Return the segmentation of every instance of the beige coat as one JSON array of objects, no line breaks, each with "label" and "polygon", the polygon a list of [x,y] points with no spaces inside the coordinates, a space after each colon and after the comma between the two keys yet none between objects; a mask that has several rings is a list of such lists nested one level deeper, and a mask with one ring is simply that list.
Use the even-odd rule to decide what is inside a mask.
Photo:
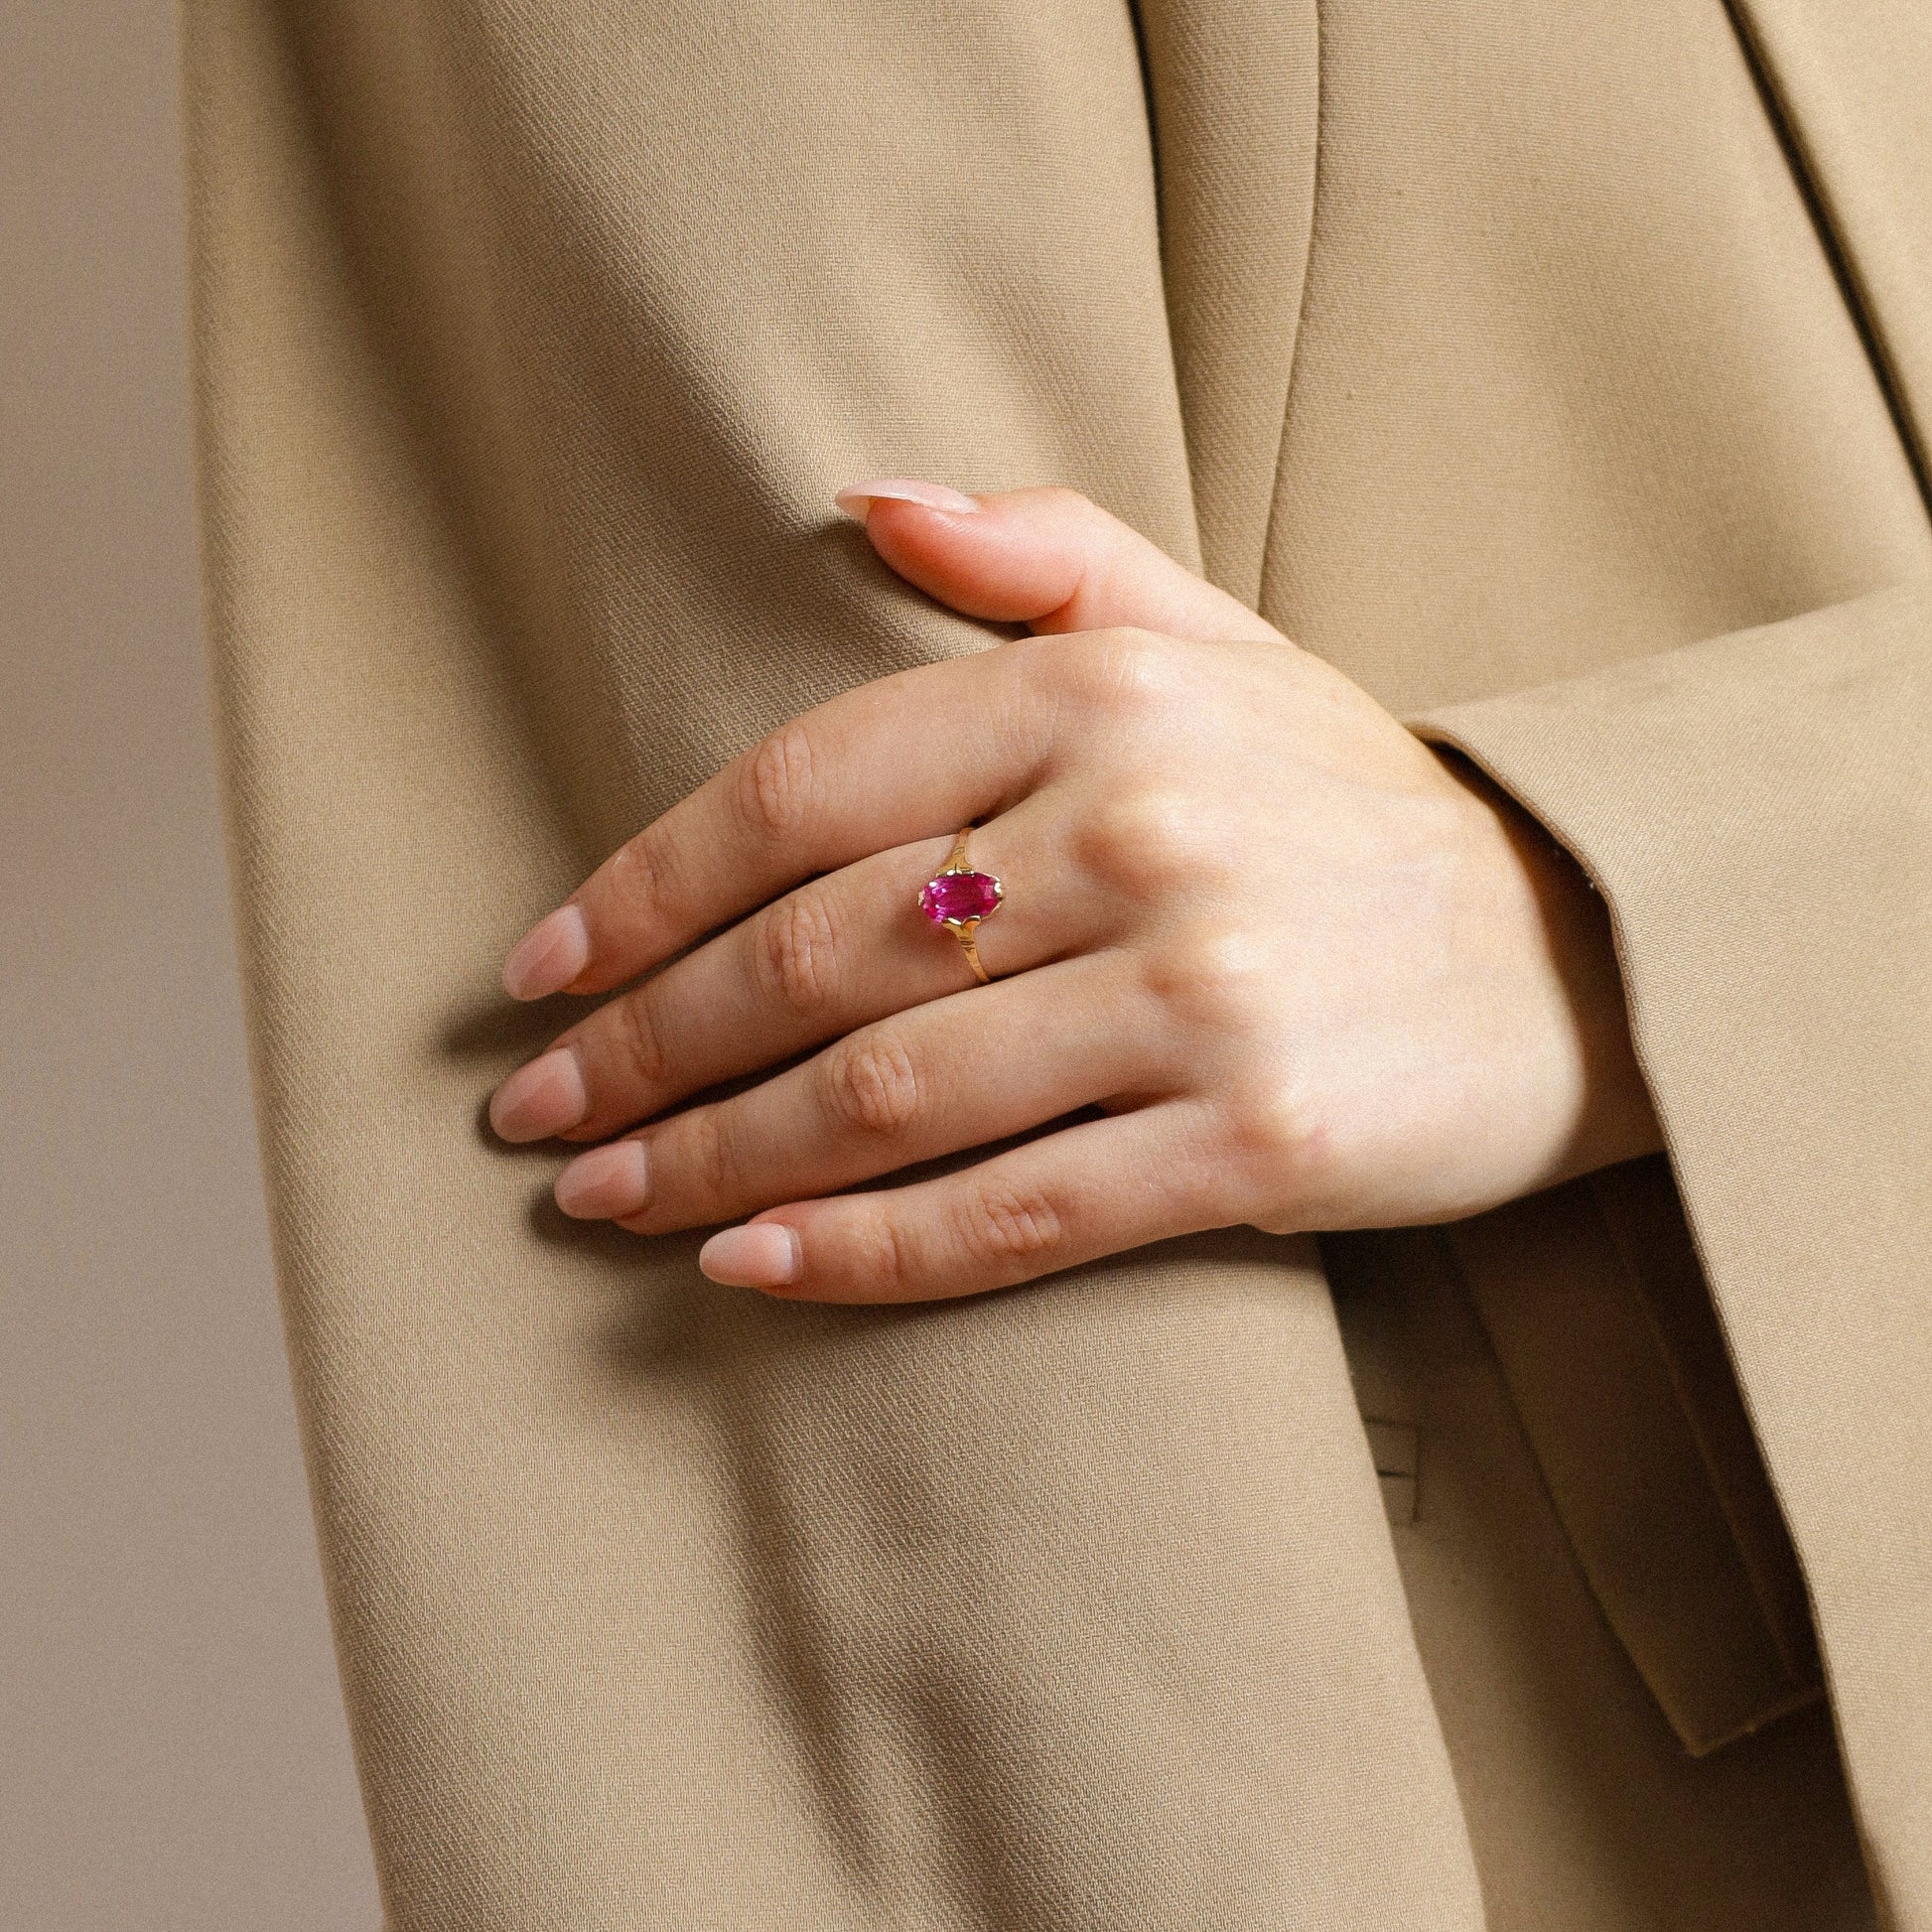
[{"label": "beige coat", "polygon": [[[188,0],[206,550],[265,1147],[325,1563],[390,1921],[407,1932],[1255,1928],[1776,1932],[1932,1925],[1932,7],[1910,0]],[[1612,903],[1637,1039],[1671,1151],[1455,1228],[1311,1241],[1202,1237],[977,1302],[881,1312],[779,1305],[703,1284],[694,1244],[564,1225],[542,1199],[552,1160],[491,1143],[480,1097],[558,1019],[508,1013],[493,981],[505,945],[600,855],[760,732],[846,685],[985,641],[894,579],[828,505],[835,484],[877,473],[1080,486],[1494,773],[1581,857]]]}]

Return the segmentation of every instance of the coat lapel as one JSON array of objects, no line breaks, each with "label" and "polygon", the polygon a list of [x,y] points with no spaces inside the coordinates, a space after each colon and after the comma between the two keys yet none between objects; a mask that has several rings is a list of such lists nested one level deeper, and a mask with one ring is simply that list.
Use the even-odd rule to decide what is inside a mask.
[{"label": "coat lapel", "polygon": [[1732,0],[1739,23],[1807,182],[1887,384],[1924,487],[1932,474],[1932,11],[1919,0]]},{"label": "coat lapel", "polygon": [[1143,0],[1140,16],[1159,170],[1164,272],[1205,571],[1209,578],[1253,606],[1259,592],[1312,219],[1317,135],[1318,54],[1315,0]]}]

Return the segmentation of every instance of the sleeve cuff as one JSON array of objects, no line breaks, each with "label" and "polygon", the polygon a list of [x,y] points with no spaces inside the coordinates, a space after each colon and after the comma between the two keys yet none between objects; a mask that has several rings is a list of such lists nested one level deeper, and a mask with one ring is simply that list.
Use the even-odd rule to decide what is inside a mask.
[{"label": "sleeve cuff", "polygon": [[1833,1287],[1864,1267],[1888,1270],[1924,1196],[1927,1129],[1897,1133],[1900,1094],[1913,1084],[1898,1054],[1922,1030],[1932,896],[1927,741],[1932,586],[1909,585],[1783,622],[1641,659],[1590,676],[1446,708],[1411,722],[1421,736],[1466,755],[1569,849],[1608,900],[1638,1056],[1662,1124],[1670,1160],[1628,1164],[1463,1223],[1449,1234],[1558,1508],[1605,1613],[1689,1749],[1705,1752],[1819,1695],[1820,1669],[1804,1578],[1845,1536],[1841,1522],[1802,1510],[1823,1443],[1858,1430],[1833,1392],[1869,1373],[1867,1339],[1832,1314]]}]

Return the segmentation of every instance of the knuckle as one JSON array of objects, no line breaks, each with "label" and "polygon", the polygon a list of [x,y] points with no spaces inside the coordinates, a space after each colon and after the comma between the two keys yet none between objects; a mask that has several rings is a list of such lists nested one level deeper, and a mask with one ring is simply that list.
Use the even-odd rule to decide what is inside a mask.
[{"label": "knuckle", "polygon": [[1051,658],[1063,686],[1080,700],[1116,715],[1139,716],[1167,709],[1173,700],[1180,654],[1174,640],[1138,627],[1116,627],[1079,633],[1073,638],[1057,639],[1062,648]]},{"label": "knuckle", "polygon": [[1288,1081],[1279,1081],[1239,1091],[1224,1104],[1221,1135],[1229,1165],[1270,1197],[1319,1195],[1333,1161],[1333,1136],[1320,1112]]},{"label": "knuckle", "polygon": [[897,1300],[910,1279],[909,1253],[900,1229],[889,1212],[879,1211],[857,1216],[848,1231],[850,1271],[878,1300]]},{"label": "knuckle", "polygon": [[853,1035],[830,1050],[823,1061],[827,1110],[838,1123],[853,1131],[882,1138],[902,1135],[918,1120],[922,1104],[921,1082],[911,1056],[902,1041],[888,1032]]},{"label": "knuckle", "polygon": [[740,806],[748,826],[760,837],[776,840],[795,834],[810,811],[814,784],[814,762],[810,735],[795,721],[768,735],[747,758],[742,767]]},{"label": "knuckle", "polygon": [[675,859],[670,842],[655,824],[633,836],[614,854],[609,863],[609,885],[613,898],[633,918],[648,918],[666,913],[675,897]]},{"label": "knuckle", "polygon": [[759,936],[757,958],[763,985],[779,1002],[798,1012],[812,1012],[830,1003],[838,980],[836,932],[829,904],[821,892],[800,893],[778,904],[765,916]]},{"label": "knuckle", "polygon": [[1151,952],[1143,969],[1148,990],[1175,1022],[1192,1031],[1240,1035],[1258,1030],[1266,1014],[1272,977],[1264,951],[1250,935],[1224,926],[1205,926],[1175,934]]},{"label": "knuckle", "polygon": [[1195,812],[1181,793],[1161,790],[1139,790],[1104,798],[1084,813],[1074,833],[1076,861],[1103,888],[1139,898],[1154,896],[1184,879],[1196,882],[1213,868],[1213,853]]},{"label": "knuckle", "polygon": [[670,1060],[657,1011],[658,1000],[648,983],[615,1003],[612,1007],[619,1047],[627,1072],[638,1086],[652,1090],[664,1084],[670,1076]]},{"label": "knuckle", "polygon": [[675,1129],[676,1168],[681,1169],[686,1191],[699,1200],[713,1203],[736,1198],[739,1170],[736,1142],[730,1130],[723,1106],[701,1107],[683,1116]]},{"label": "knuckle", "polygon": [[1005,1272],[1019,1265],[1030,1265],[1065,1246],[1064,1217],[1045,1190],[1000,1183],[984,1186],[970,1193],[956,1211],[955,1231],[959,1245],[972,1262],[997,1272]]}]

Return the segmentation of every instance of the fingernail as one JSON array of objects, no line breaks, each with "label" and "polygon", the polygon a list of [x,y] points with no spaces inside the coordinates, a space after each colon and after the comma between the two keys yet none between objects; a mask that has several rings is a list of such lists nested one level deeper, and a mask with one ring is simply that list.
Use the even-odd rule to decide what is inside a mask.
[{"label": "fingernail", "polygon": [[615,1218],[639,1211],[648,1197],[648,1157],[642,1143],[626,1139],[590,1150],[569,1163],[557,1176],[553,1191],[559,1209],[576,1219]]},{"label": "fingernail", "polygon": [[883,499],[912,503],[936,510],[964,513],[977,511],[981,506],[974,498],[945,485],[916,480],[883,479],[849,484],[838,491],[834,499],[839,509],[863,524],[874,501]]},{"label": "fingernail", "polygon": [[582,973],[590,959],[590,940],[585,916],[578,904],[570,903],[553,910],[513,946],[504,963],[501,982],[509,996],[520,1001],[534,1000],[564,989]]},{"label": "fingernail", "polygon": [[770,1290],[795,1283],[802,1273],[802,1250],[796,1231],[779,1223],[757,1223],[727,1229],[707,1239],[698,1256],[700,1271],[719,1285]]},{"label": "fingernail", "polygon": [[565,1046],[552,1049],[516,1070],[495,1091],[488,1106],[491,1125],[501,1138],[515,1143],[550,1137],[580,1123],[589,1108],[583,1076],[575,1053]]}]

